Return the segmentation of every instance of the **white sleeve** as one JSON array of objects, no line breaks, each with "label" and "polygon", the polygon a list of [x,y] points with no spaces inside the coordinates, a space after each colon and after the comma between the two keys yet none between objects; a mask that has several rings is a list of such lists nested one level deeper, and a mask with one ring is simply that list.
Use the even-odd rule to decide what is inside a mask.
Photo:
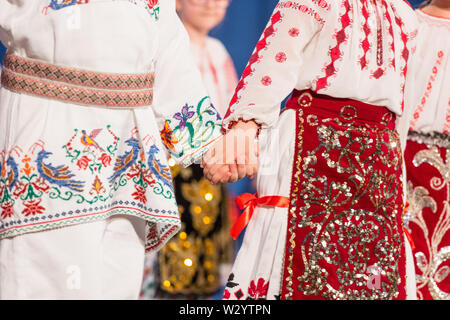
[{"label": "white sleeve", "polygon": [[201,75],[191,54],[189,39],[187,33],[177,15],[175,11],[174,0],[165,0],[160,4],[161,11],[159,19],[159,50],[157,56],[155,70],[156,74],[154,92],[154,108],[156,117],[161,130],[161,137],[166,147],[174,159],[185,166],[199,161],[202,156],[209,148],[214,140],[221,136],[221,118],[212,105],[202,82]]},{"label": "white sleeve", "polygon": [[4,0],[0,0],[0,42],[7,48],[12,47],[12,34],[11,30],[12,20],[16,19],[18,9],[18,5],[13,4],[8,1]]},{"label": "white sleeve", "polygon": [[319,34],[332,10],[327,1],[307,0],[299,0],[297,1],[280,1],[276,7],[273,14],[254,51],[238,85],[223,123],[224,128],[229,129],[237,120],[254,120],[264,128],[273,126],[277,121],[280,110],[280,104],[295,87],[297,83],[303,62],[303,51],[312,38]]}]

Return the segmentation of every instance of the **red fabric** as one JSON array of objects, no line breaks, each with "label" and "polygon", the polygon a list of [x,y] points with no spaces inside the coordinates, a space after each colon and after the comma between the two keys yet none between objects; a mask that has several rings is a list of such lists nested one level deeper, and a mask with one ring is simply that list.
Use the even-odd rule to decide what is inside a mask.
[{"label": "red fabric", "polygon": [[271,206],[285,208],[289,207],[289,198],[280,196],[267,196],[259,198],[256,194],[245,193],[236,198],[236,203],[240,209],[244,211],[237,221],[235,223],[230,231],[230,235],[236,240],[239,235],[247,225],[252,217],[252,216],[257,205],[264,206]]},{"label": "red fabric", "polygon": [[[297,110],[296,146],[292,177],[281,299],[406,299],[405,280],[405,255],[402,225],[402,185],[401,181],[402,163],[399,137],[395,130],[395,115],[385,108],[366,104],[348,99],[337,99],[307,91],[300,92],[296,91],[288,103],[288,108]],[[370,288],[371,269],[378,266],[384,271],[378,274],[379,286]]]},{"label": "red fabric", "polygon": [[[444,148],[408,140],[405,152],[405,161],[407,172],[409,208],[414,217],[409,223],[410,233],[415,245],[413,252],[416,273],[418,277],[417,282],[418,298],[426,300],[438,299],[439,292],[448,297],[450,293],[450,273],[445,277],[441,276],[450,268],[450,254],[442,254],[450,245],[450,228],[449,195],[450,185],[448,181],[448,165],[447,150]],[[412,162],[416,159],[418,167]],[[444,259],[439,263],[439,256]]]}]

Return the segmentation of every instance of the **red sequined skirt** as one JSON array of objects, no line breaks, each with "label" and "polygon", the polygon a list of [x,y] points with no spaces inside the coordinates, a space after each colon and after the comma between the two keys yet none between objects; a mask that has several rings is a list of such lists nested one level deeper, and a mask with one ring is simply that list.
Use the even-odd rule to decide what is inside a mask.
[{"label": "red sequined skirt", "polygon": [[406,286],[405,253],[402,220],[403,207],[401,174],[402,170],[402,158],[399,137],[395,129],[395,115],[386,108],[371,105],[348,99],[337,99],[307,91],[295,92],[286,107],[297,111],[296,149],[292,177],[281,299],[406,299]]},{"label": "red sequined skirt", "polygon": [[410,131],[405,152],[405,163],[407,171],[407,191],[408,211],[404,218],[405,226],[409,231],[413,240],[413,251],[416,275],[418,299],[431,300],[450,299],[450,179],[450,170],[448,162],[450,157],[450,136],[445,134],[437,133],[424,134]]}]

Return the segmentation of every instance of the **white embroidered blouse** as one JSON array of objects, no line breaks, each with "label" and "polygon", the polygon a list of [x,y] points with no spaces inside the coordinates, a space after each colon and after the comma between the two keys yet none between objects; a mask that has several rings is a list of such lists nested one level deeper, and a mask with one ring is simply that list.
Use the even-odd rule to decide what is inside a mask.
[{"label": "white embroidered blouse", "polygon": [[[60,66],[97,72],[129,74],[154,72],[153,105],[131,109],[112,109],[79,105],[14,92],[0,87],[0,239],[27,233],[103,219],[114,214],[130,214],[148,221],[146,250],[157,250],[180,229],[180,222],[169,169],[164,149],[169,150],[173,158],[187,166],[201,157],[211,143],[220,133],[220,117],[210,103],[191,53],[188,36],[175,11],[175,0],[1,0],[0,5],[0,40],[11,54]],[[50,175],[61,176],[60,180],[50,179]]]},{"label": "white embroidered blouse", "polygon": [[412,88],[409,92],[407,101],[412,112],[410,124],[410,129],[416,131],[427,133],[435,131],[442,133],[450,134],[450,61],[449,57],[450,53],[450,19],[443,18],[432,16],[420,10],[416,11],[419,21],[419,28],[416,53],[414,58],[418,62],[414,64],[412,80]]},{"label": "white embroidered blouse", "polygon": [[248,120],[253,119],[263,127],[271,127],[278,121],[280,102],[294,90],[311,89],[316,92],[339,98],[349,98],[379,106],[384,106],[399,115],[403,113],[405,84],[409,60],[417,27],[416,18],[409,4],[402,0],[299,0],[295,1],[279,1],[267,27],[259,41],[239,84],[223,123],[225,128],[239,119]]}]

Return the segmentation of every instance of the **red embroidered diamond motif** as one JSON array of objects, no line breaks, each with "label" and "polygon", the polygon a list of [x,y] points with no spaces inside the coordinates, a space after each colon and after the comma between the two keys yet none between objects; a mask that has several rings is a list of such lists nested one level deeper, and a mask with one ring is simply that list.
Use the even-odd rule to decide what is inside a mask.
[{"label": "red embroidered diamond motif", "polygon": [[378,69],[371,75],[377,79],[381,78],[384,74],[386,72],[382,69],[380,68]]},{"label": "red embroidered diamond motif", "polygon": [[336,69],[334,65],[336,61],[340,59],[342,53],[341,52],[340,46],[346,41],[347,37],[346,33],[346,29],[350,24],[350,19],[349,15],[350,11],[350,6],[348,0],[343,0],[342,5],[346,10],[344,14],[340,18],[342,29],[338,30],[335,36],[337,43],[335,47],[331,48],[329,52],[331,61],[325,68],[325,76],[317,80],[316,87],[316,91],[325,88],[328,84],[328,79],[336,73]]},{"label": "red embroidered diamond motif", "polygon": [[[259,61],[260,57],[259,52],[260,52],[267,47],[267,38],[274,35],[276,31],[275,24],[279,22],[282,18],[280,11],[277,11],[271,18],[271,25],[267,27],[263,33],[263,37],[257,43],[255,51],[252,55],[250,59],[248,64],[244,70],[240,81],[230,102],[230,107],[227,111],[224,118],[225,119],[230,116],[232,112],[231,107],[238,101],[239,97],[239,92],[245,89],[247,83],[246,78],[253,74],[252,67],[255,63]],[[264,85],[270,85],[271,81],[267,81],[267,78],[263,78],[264,80],[262,81]]]}]

